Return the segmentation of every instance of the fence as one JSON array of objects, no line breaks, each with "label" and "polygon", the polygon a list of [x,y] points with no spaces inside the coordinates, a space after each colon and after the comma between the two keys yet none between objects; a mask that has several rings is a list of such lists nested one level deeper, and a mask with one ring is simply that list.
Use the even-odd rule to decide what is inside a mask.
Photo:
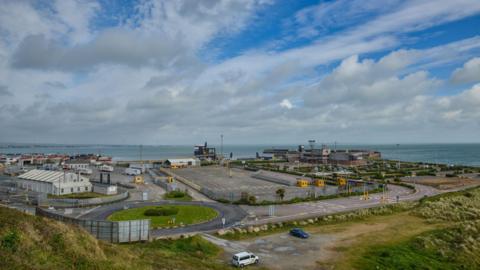
[{"label": "fence", "polygon": [[[277,201],[280,199],[276,192],[277,192],[278,188],[269,187],[265,188],[253,188],[246,190],[233,188],[225,190],[226,189],[212,189],[204,187],[200,191],[210,198],[216,200],[237,201],[245,198],[246,195],[251,196],[255,196],[256,202],[269,201]],[[334,195],[347,192],[347,190],[340,189],[336,186],[315,187],[313,186],[306,188],[291,187],[285,186],[287,187],[282,187],[285,191],[283,200],[291,200],[295,198],[306,198],[328,196]],[[363,192],[363,186],[355,186],[350,189],[351,192]],[[378,188],[378,184],[370,184],[365,188],[368,190],[372,190]]]},{"label": "fence", "polygon": [[58,207],[67,207],[71,208],[84,207],[98,205],[111,203],[127,199],[129,196],[128,190],[123,192],[116,195],[102,197],[86,199],[70,199],[64,198],[66,199],[58,198],[54,199],[52,198],[48,198],[39,202],[40,205],[46,205]]},{"label": "fence", "polygon": [[101,240],[113,243],[121,243],[143,241],[148,241],[150,237],[150,219],[125,221],[109,221],[89,220],[77,219],[57,214],[38,207],[36,209],[36,214],[42,216],[68,223],[76,225],[81,227],[98,239]]}]

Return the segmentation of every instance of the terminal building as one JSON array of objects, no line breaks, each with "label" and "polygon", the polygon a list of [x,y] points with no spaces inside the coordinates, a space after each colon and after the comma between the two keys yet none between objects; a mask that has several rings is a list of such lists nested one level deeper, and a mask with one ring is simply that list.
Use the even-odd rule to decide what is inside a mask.
[{"label": "terminal building", "polygon": [[292,150],[285,148],[275,149],[275,148],[263,150],[263,158],[265,159],[284,160],[290,162],[301,162],[319,164],[327,164],[347,166],[357,166],[366,165],[369,159],[377,159],[381,157],[381,153],[377,151],[367,150],[332,150],[325,145],[320,148],[315,148],[313,142],[308,149],[304,145],[299,145],[297,150]]},{"label": "terminal building", "polygon": [[88,192],[92,192],[92,185],[87,177],[82,176],[79,174],[64,172],[40,170],[32,170],[18,176],[17,185],[21,188],[32,191],[57,195]]}]

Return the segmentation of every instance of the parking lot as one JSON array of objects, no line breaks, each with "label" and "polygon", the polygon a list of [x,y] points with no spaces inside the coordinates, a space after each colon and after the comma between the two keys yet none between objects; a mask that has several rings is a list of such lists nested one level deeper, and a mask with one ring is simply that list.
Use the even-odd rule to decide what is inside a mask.
[{"label": "parking lot", "polygon": [[231,174],[227,168],[218,166],[207,166],[203,167],[193,167],[173,170],[175,174],[184,178],[202,187],[202,192],[211,198],[216,199],[225,199],[231,201],[236,201],[241,199],[242,193],[247,193],[256,197],[257,201],[275,201],[280,199],[276,193],[276,191],[282,188],[285,192],[284,200],[289,200],[297,197],[304,198],[316,193],[319,197],[322,194],[332,194],[336,192],[336,187],[317,188],[312,186],[306,188],[284,185],[277,183],[256,178],[252,176],[255,172],[245,170],[236,168],[231,168]]},{"label": "parking lot", "polygon": [[201,186],[206,188],[226,191],[242,189],[246,190],[254,188],[270,188],[277,189],[284,186],[282,185],[262,180],[251,177],[251,172],[245,170],[233,168],[231,170],[231,177],[227,168],[218,166],[206,166],[204,167],[197,167],[178,169],[174,171],[177,174],[188,179]]}]

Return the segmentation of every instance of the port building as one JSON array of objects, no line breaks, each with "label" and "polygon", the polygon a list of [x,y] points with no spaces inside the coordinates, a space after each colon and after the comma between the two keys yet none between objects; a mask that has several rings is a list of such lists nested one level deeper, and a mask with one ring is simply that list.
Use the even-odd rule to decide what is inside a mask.
[{"label": "port building", "polygon": [[17,185],[21,188],[32,191],[57,195],[71,194],[73,193],[92,192],[92,185],[87,177],[81,176],[83,175],[67,172],[52,171],[40,170],[32,170],[18,176]]}]

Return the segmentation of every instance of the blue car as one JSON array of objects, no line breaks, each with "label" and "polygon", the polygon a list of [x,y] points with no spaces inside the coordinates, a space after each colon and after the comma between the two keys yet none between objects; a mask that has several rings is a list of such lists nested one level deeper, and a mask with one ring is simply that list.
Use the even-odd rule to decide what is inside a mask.
[{"label": "blue car", "polygon": [[290,235],[301,238],[305,239],[309,237],[309,234],[302,230],[303,229],[297,228],[293,228],[295,229],[290,230]]}]

